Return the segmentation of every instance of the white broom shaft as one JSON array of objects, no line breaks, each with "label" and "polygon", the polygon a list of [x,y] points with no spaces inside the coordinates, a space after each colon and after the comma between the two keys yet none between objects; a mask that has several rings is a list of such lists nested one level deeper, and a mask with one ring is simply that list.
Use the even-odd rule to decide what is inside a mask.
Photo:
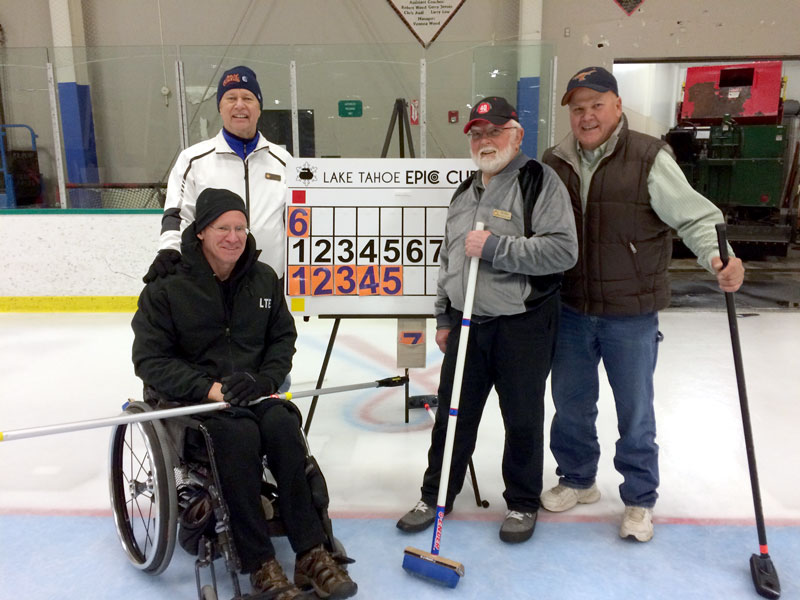
[{"label": "white broom shaft", "polygon": [[[143,422],[178,416],[184,416],[216,411],[230,408],[230,404],[226,402],[213,402],[179,407],[171,409],[164,409],[77,422],[59,424],[0,432],[0,442],[71,432],[103,427],[139,422]],[[294,393],[277,394],[258,399],[254,404],[266,398],[275,398],[283,400],[376,387],[396,386],[403,384],[403,377],[392,377],[380,380],[357,384],[303,391]]]},{"label": "white broom shaft", "polygon": [[149,411],[84,421],[37,427],[0,432],[0,441],[9,441],[55,434],[79,431],[103,427],[156,420],[178,416],[183,416],[221,410],[231,407],[227,402],[213,402],[167,409]]},{"label": "white broom shaft", "polygon": [[[480,257],[471,257],[470,262],[460,336],[458,345],[446,435],[443,453],[443,461],[437,500],[437,506],[445,506],[447,490],[449,483],[449,473],[451,465],[457,416],[461,392],[464,366],[469,334],[471,317]],[[477,222],[474,230],[483,230],[485,225],[481,222]]]},{"label": "white broom shaft", "polygon": [[377,381],[372,381],[364,383],[347,385],[335,387],[323,388],[295,392],[277,393],[263,398],[274,398],[282,400],[289,400],[341,392],[370,388],[379,387],[380,383]]}]

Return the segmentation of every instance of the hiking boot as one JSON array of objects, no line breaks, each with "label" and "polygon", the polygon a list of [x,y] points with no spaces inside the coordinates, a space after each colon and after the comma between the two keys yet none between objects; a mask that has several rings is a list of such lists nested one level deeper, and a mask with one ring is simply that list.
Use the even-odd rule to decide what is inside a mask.
[{"label": "hiking boot", "polygon": [[500,529],[499,535],[501,540],[508,543],[518,543],[526,541],[532,536],[536,522],[538,512],[521,512],[509,510]]},{"label": "hiking boot", "polygon": [[419,500],[416,505],[397,522],[396,527],[407,533],[414,533],[422,531],[432,525],[436,518],[436,508],[428,504],[424,500]]},{"label": "hiking boot", "polygon": [[274,557],[266,562],[256,571],[250,574],[250,580],[253,587],[257,592],[263,593],[274,594],[275,600],[293,600],[304,595],[302,591],[289,581],[277,560]]},{"label": "hiking boot", "polygon": [[312,586],[318,597],[326,599],[337,600],[351,597],[357,593],[357,584],[353,582],[345,570],[321,544],[313,548],[296,559],[295,566],[294,581],[297,586]]},{"label": "hiking boot", "polygon": [[541,506],[547,510],[553,512],[560,512],[568,510],[572,508],[577,504],[589,504],[597,502],[601,496],[600,492],[595,483],[590,487],[585,489],[569,487],[559,483],[558,485],[542,493],[540,497]]},{"label": "hiking boot", "polygon": [[646,542],[653,538],[654,533],[654,529],[652,521],[652,508],[633,506],[626,506],[619,534],[623,538],[632,537],[641,542]]}]

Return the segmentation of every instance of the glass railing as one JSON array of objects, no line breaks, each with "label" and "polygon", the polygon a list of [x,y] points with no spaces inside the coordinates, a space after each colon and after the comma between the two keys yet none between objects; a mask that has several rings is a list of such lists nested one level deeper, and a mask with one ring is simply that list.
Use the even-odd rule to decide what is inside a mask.
[{"label": "glass railing", "polygon": [[[3,150],[6,159],[0,183],[0,208],[159,208],[168,174],[184,143],[192,144],[216,135],[222,124],[216,105],[216,85],[223,70],[244,63],[256,71],[265,101],[258,129],[269,139],[294,152],[293,127],[299,131],[298,153],[302,156],[364,158],[410,156],[436,158],[468,157],[468,147],[463,132],[472,104],[483,96],[502,95],[517,104],[526,130],[525,151],[539,155],[549,142],[553,53],[549,45],[531,42],[487,44],[437,42],[426,50],[418,44],[300,46],[180,46],[56,48],[4,48],[0,50]],[[410,126],[401,149],[399,135],[404,119],[392,120],[397,98],[405,101]],[[297,121],[292,123],[293,95],[296,99]]]}]

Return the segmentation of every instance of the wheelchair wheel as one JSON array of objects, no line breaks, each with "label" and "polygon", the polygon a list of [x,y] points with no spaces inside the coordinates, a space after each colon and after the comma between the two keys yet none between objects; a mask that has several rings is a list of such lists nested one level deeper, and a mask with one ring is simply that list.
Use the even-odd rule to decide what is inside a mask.
[{"label": "wheelchair wheel", "polygon": [[[178,503],[175,489],[174,466],[176,462],[163,427],[158,421],[118,425],[113,429],[110,445],[110,497],[117,533],[124,549],[133,565],[140,570],[154,575],[162,572],[169,564],[175,546]],[[124,411],[128,413],[139,413],[152,410],[148,405],[142,402],[131,402]]]}]

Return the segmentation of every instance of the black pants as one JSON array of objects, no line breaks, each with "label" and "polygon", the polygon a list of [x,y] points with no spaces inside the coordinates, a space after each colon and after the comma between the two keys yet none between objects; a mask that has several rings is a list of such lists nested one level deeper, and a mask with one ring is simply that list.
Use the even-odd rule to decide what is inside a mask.
[{"label": "black pants", "polygon": [[[462,488],[469,460],[474,450],[480,421],[485,403],[493,385],[496,389],[505,429],[505,441],[502,464],[503,477],[506,488],[503,495],[510,511],[531,512],[538,510],[542,487],[544,399],[545,388],[553,357],[559,317],[560,300],[556,294],[538,307],[523,314],[499,317],[480,324],[472,323],[466,355],[446,504],[448,511]],[[458,343],[461,327],[455,327],[449,335],[441,373],[438,395],[439,403],[428,456],[428,466],[424,475],[421,496],[426,503],[436,506]]]},{"label": "black pants", "polygon": [[212,438],[222,494],[230,513],[233,538],[242,563],[242,573],[256,571],[265,562],[276,554],[267,531],[267,525],[261,502],[262,456],[266,456],[269,468],[277,483],[279,508],[293,550],[299,554],[325,541],[325,534],[317,511],[313,504],[310,488],[305,474],[306,448],[300,431],[298,417],[290,407],[265,402],[252,408],[225,411],[205,418],[204,422]]}]

